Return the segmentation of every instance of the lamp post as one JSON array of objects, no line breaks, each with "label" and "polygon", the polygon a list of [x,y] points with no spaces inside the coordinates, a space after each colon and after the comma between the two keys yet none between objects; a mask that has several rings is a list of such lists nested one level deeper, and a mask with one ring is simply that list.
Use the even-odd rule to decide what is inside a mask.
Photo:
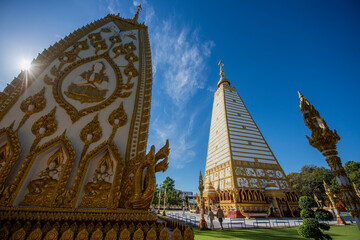
[{"label": "lamp post", "polygon": [[323,183],[325,190],[326,193],[329,199],[335,214],[337,219],[337,224],[343,225],[347,224],[346,223],[342,217],[340,215],[338,210],[336,206],[336,204],[330,189],[326,183],[324,179]]},{"label": "lamp post", "polygon": [[201,230],[205,230],[208,229],[206,221],[204,217],[204,210],[203,195],[204,187],[202,175],[200,170],[199,182],[199,186],[198,188],[200,192],[200,203],[201,213],[201,217],[199,225],[199,229]]},{"label": "lamp post", "polygon": [[161,206],[160,203],[161,205],[160,201],[161,203],[161,190],[159,187],[159,191],[158,204],[158,209],[157,213],[160,214],[160,210]]},{"label": "lamp post", "polygon": [[326,160],[340,187],[340,191],[342,194],[342,199],[347,209],[349,209],[351,214],[356,221],[360,231],[360,198],[356,194],[353,187],[350,182],[342,165],[341,160],[338,156],[338,152],[336,151],[337,143],[340,139],[339,135],[337,134],[336,130],[332,131],[330,130],[325,121],[320,115],[319,113],[299,91],[300,108],[305,124],[311,131],[311,138],[306,136],[308,140],[310,145],[317,149],[325,156]]}]

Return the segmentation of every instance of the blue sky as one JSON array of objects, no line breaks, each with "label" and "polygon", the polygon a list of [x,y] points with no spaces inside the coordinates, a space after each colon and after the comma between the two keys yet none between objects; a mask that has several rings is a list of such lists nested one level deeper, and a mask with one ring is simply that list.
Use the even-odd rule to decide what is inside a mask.
[{"label": "blue sky", "polygon": [[136,4],[142,3],[144,9],[139,19],[148,25],[152,50],[154,77],[149,145],[153,144],[159,149],[169,137],[171,146],[170,167],[166,172],[156,175],[159,183],[167,176],[174,178],[177,189],[197,191],[199,169],[204,172],[213,98],[219,76],[218,60],[222,59],[226,76],[236,88],[275,155],[286,173],[299,170],[305,164],[327,166],[323,156],[309,145],[305,136],[310,134],[303,121],[299,108],[298,89],[316,107],[331,129],[336,129],[341,138],[337,147],[343,163],[349,160],[360,161],[360,3],[356,1],[286,1],[187,1],[120,1],[110,0],[20,1],[0,0],[0,90],[20,72],[19,62],[24,58],[35,58],[41,51],[76,29],[110,13],[119,13],[123,17],[133,18]]}]

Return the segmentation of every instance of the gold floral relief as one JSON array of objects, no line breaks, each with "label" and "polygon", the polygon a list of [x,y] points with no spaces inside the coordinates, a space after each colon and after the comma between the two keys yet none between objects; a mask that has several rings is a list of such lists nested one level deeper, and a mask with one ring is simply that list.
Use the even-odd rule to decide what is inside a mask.
[{"label": "gold floral relief", "polygon": [[100,40],[102,41],[95,42],[91,42],[91,44],[95,49],[95,54],[98,55],[98,52],[103,50],[107,50],[108,47],[105,40]]},{"label": "gold floral relief", "polygon": [[[13,124],[7,128],[4,128],[0,129],[0,138],[5,138],[5,140],[0,147],[0,188],[2,187],[5,182],[12,168],[15,164],[18,159],[21,152],[21,146],[16,132],[12,129],[13,125]],[[1,196],[1,192],[0,190],[0,194]]]},{"label": "gold floral relief", "polygon": [[45,91],[45,87],[33,96],[30,96],[21,102],[20,107],[21,111],[25,113],[17,128],[17,131],[21,128],[26,121],[32,114],[37,113],[43,110],[46,106],[46,100],[44,96]]},{"label": "gold floral relief", "polygon": [[[109,57],[108,52],[106,52],[100,55],[78,60],[62,70],[60,75],[54,79],[53,90],[54,97],[58,104],[65,109],[73,122],[77,121],[80,118],[90,113],[98,111],[108,106],[117,98],[125,98],[130,96],[131,92],[124,92],[124,90],[131,90],[134,84],[127,83],[123,83],[121,71],[114,61]],[[94,62],[90,69],[80,74],[80,80],[72,82],[64,93],[62,92],[61,87],[65,78],[75,69],[90,62]],[[76,108],[66,100],[65,96],[71,99],[85,103],[99,103],[96,105],[79,109]],[[105,72],[106,66],[105,62],[107,62],[114,71],[116,77],[110,79]],[[115,80],[115,89],[108,89],[103,83]],[[107,92],[112,91],[111,95]]]},{"label": "gold floral relief", "polygon": [[96,114],[91,122],[88,123],[80,132],[80,138],[84,143],[85,144],[80,158],[81,158],[85,155],[89,145],[95,142],[99,141],[102,136],[102,130],[100,124],[98,120],[98,114]]},{"label": "gold floral relief", "polygon": [[[103,208],[116,209],[120,198],[120,189],[123,167],[122,157],[116,145],[112,142],[105,141],[87,154],[86,157],[81,159],[79,163],[76,177],[71,189],[67,193],[64,203],[64,206],[74,208],[80,193],[86,175],[90,164],[91,164],[93,159],[105,152],[104,156],[97,162],[97,166],[91,181],[85,184],[83,188],[85,194],[81,200],[79,207],[88,208]],[[111,158],[111,155],[115,157],[116,165]]]},{"label": "gold floral relief", "polygon": [[30,149],[30,151],[34,149],[40,141],[44,137],[52,135],[57,129],[57,122],[55,116],[56,111],[56,107],[54,107],[49,113],[39,118],[32,126],[31,130],[32,132],[36,137]]},{"label": "gold floral relief", "polygon": [[114,137],[118,128],[125,125],[126,124],[128,119],[127,116],[127,115],[123,107],[123,102],[121,102],[120,106],[116,109],[109,115],[108,120],[110,124],[113,128],[112,132],[109,138],[109,141],[111,141]]},{"label": "gold floral relief", "polygon": [[25,159],[18,173],[10,187],[10,192],[11,196],[9,202],[11,206],[16,198],[25,180],[29,177],[28,174],[33,167],[39,167],[37,162],[44,160],[38,158],[46,156],[46,152],[56,149],[54,153],[46,160],[46,166],[34,180],[31,180],[27,187],[28,192],[21,201],[20,205],[27,206],[55,207],[59,207],[65,194],[65,188],[76,156],[75,151],[69,139],[66,137],[64,132],[63,134],[50,140],[42,145],[36,148],[31,152],[28,155]]}]

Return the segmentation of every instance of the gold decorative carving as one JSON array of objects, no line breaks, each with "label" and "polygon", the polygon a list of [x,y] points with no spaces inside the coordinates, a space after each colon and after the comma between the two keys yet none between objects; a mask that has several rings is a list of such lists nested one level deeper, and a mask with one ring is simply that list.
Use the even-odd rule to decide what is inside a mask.
[{"label": "gold decorative carving", "polygon": [[146,236],[146,240],[155,240],[157,239],[157,235],[155,229],[153,228],[151,228],[148,232]]},{"label": "gold decorative carving", "polygon": [[[5,88],[4,93],[0,93],[0,121],[8,111],[18,99],[25,90],[38,78],[54,59],[58,58],[63,52],[67,48],[78,41],[89,33],[105,25],[110,22],[114,22],[116,25],[121,26],[121,29],[126,30],[138,29],[143,31],[147,35],[147,28],[142,22],[141,24],[132,22],[132,19],[125,19],[115,15],[110,14],[105,17],[92,23],[85,26],[77,30],[64,38],[57,43],[40,53],[36,59],[31,64],[38,66],[32,73],[32,75],[28,77],[27,85],[24,84],[25,80],[25,72],[21,73],[20,76],[13,81],[12,84]],[[148,38],[146,38],[145,45],[146,51],[150,51],[150,47],[148,42]],[[2,101],[5,99],[6,97],[6,101]]]},{"label": "gold decorative carving", "polygon": [[[146,155],[143,153],[138,155],[129,162],[126,166],[123,177],[123,183],[121,187],[121,191],[120,208],[135,209],[148,209],[151,203],[155,189],[156,181],[155,173],[161,171],[166,171],[168,164],[168,156],[170,152],[169,145],[169,141],[167,140],[165,145],[155,154],[155,148],[156,147],[152,146],[150,152]],[[161,161],[162,162],[157,163],[160,159],[165,159]],[[144,176],[144,169],[146,169],[146,172]]]},{"label": "gold decorative carving", "polygon": [[28,235],[27,240],[41,240],[42,238],[42,234],[43,234],[41,230],[38,228],[35,229],[35,230],[31,232],[29,236]]},{"label": "gold decorative carving", "polygon": [[194,240],[194,233],[192,229],[188,228],[185,228],[187,229],[184,231],[184,240]]},{"label": "gold decorative carving", "polygon": [[58,231],[54,228],[48,232],[45,236],[43,240],[57,240],[59,235]]},{"label": "gold decorative carving", "polygon": [[35,148],[42,138],[52,135],[57,129],[57,122],[55,118],[56,107],[54,107],[49,113],[39,118],[32,126],[31,130],[32,132],[36,137],[30,149],[30,152]]},{"label": "gold decorative carving", "polygon": [[[95,229],[97,230],[93,232],[91,236],[90,240],[103,240],[103,232],[99,229]],[[111,228],[111,225],[110,226]],[[106,230],[105,231],[106,233]]]},{"label": "gold decorative carving", "polygon": [[112,161],[108,151],[107,151],[103,157],[99,161],[96,168],[93,176],[93,180],[85,185],[84,190],[85,194],[79,206],[81,207],[94,208],[106,208],[107,206],[110,191],[111,187],[111,179],[113,175],[113,170],[114,172],[113,165],[114,165]]},{"label": "gold decorative carving", "polygon": [[172,240],[181,240],[182,238],[181,232],[178,228],[174,228],[176,229],[172,232]]},{"label": "gold decorative carving", "polygon": [[[66,137],[64,132],[62,135],[53,139],[34,149],[26,158],[13,182],[10,186],[9,190],[11,197],[8,204],[12,205],[23,183],[28,176],[28,174],[38,156],[56,147],[58,148],[55,153],[48,160],[47,162],[48,168],[42,171],[39,178],[30,182],[28,186],[29,192],[26,196],[24,202],[20,203],[24,205],[54,207],[59,207],[62,201],[62,197],[64,194],[67,181],[74,163],[76,154],[70,140]],[[66,156],[66,161],[64,162],[62,151]],[[59,175],[57,180],[53,175]],[[61,172],[59,172],[61,166]]]},{"label": "gold decorative carving", "polygon": [[1,189],[5,190],[4,184],[12,168],[15,164],[21,152],[21,148],[17,135],[17,133],[12,130],[13,124],[7,128],[4,128],[0,129],[0,138],[5,138],[5,144],[3,144],[0,148],[0,195],[1,197],[2,193]]},{"label": "gold decorative carving", "polygon": [[46,100],[44,96],[45,91],[45,87],[33,96],[30,96],[21,102],[20,107],[21,111],[25,113],[17,128],[17,132],[19,130],[26,121],[32,114],[37,113],[43,110],[46,106]]},{"label": "gold decorative carving", "polygon": [[89,234],[86,229],[82,229],[77,235],[75,239],[76,240],[87,240],[89,236]]},{"label": "gold decorative carving", "polygon": [[127,116],[127,115],[123,107],[123,102],[121,102],[120,106],[116,109],[109,115],[108,120],[110,124],[113,128],[112,132],[109,138],[109,141],[112,141],[115,135],[118,128],[125,125],[126,124],[128,119]]},{"label": "gold decorative carving", "polygon": [[142,230],[140,229],[142,228],[138,228],[134,233],[133,238],[133,240],[143,240],[144,238],[144,234]]},{"label": "gold decorative carving", "polygon": [[113,227],[111,230],[106,233],[105,240],[117,240],[117,232]]},{"label": "gold decorative carving", "polygon": [[130,234],[129,230],[125,228],[125,229],[122,230],[119,237],[119,240],[130,240]]},{"label": "gold decorative carving", "polygon": [[[122,80],[122,76],[119,68],[108,55],[108,51],[103,54],[82,59],[75,62],[68,66],[58,74],[54,81],[53,88],[54,99],[67,111],[73,122],[77,121],[81,117],[93,112],[98,111],[109,105],[117,98],[125,98],[130,96],[131,92],[125,92],[122,90],[130,90],[133,86],[133,84],[129,83],[124,84]],[[83,72],[81,76],[85,81],[77,83],[72,83],[65,95],[70,98],[78,100],[82,102],[100,102],[97,105],[78,110],[65,99],[61,91],[61,86],[63,81],[69,73],[80,66],[93,61],[97,61],[98,65],[102,65],[101,69],[94,64],[94,68],[87,72]],[[115,89],[111,95],[105,99],[106,90],[98,84],[104,81],[109,81],[108,77],[104,73],[105,64],[101,61],[107,61],[115,72],[115,83],[116,81]],[[88,84],[87,85],[80,86],[82,84]]]},{"label": "gold decorative carving", "polygon": [[82,103],[86,103],[99,102],[105,100],[105,96],[108,90],[101,86],[102,82],[109,82],[109,79],[105,72],[106,68],[103,62],[99,61],[94,64],[89,71],[85,71],[80,74],[81,81],[77,82],[73,82],[69,85],[68,89],[69,90],[63,93],[68,97],[72,99],[80,101]]},{"label": "gold decorative carving", "polygon": [[[123,167],[122,157],[114,142],[109,143],[105,141],[90,152],[86,156],[80,160],[76,176],[72,188],[68,191],[64,202],[64,206],[74,208],[80,193],[80,189],[83,183],[89,164],[93,158],[95,158],[105,151],[105,154],[98,163],[98,168],[94,175],[95,179],[91,182],[85,184],[84,188],[85,194],[79,207],[102,208],[115,209],[117,208],[120,196],[120,190]],[[111,153],[116,161],[116,168],[112,183],[106,179],[110,175],[109,172],[113,165],[110,155]]]},{"label": "gold decorative carving", "polygon": [[160,233],[159,238],[159,240],[169,240],[169,234],[167,230],[165,229],[167,228],[163,228]]},{"label": "gold decorative carving", "polygon": [[22,228],[18,230],[14,233],[13,234],[10,239],[11,240],[25,240],[26,235],[26,231]]},{"label": "gold decorative carving", "polygon": [[98,114],[96,114],[91,122],[90,122],[81,130],[80,134],[80,138],[84,143],[85,144],[82,151],[80,159],[82,159],[84,155],[85,155],[90,144],[99,141],[102,136],[102,130],[100,124],[98,120]]},{"label": "gold decorative carving", "polygon": [[63,151],[60,147],[47,161],[47,167],[39,174],[39,178],[31,181],[27,187],[29,192],[25,196],[23,201],[19,204],[25,206],[50,206],[56,192],[57,185],[61,170],[64,160]]}]

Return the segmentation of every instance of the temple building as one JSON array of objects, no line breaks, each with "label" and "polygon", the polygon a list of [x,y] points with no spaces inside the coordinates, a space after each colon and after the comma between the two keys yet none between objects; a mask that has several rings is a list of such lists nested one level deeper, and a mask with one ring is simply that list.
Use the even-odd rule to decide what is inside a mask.
[{"label": "temple building", "polygon": [[218,88],[214,95],[214,99],[213,106],[204,181],[205,188],[204,193],[205,206],[210,207],[220,206],[227,213],[229,217],[266,217],[270,216],[285,217],[298,216],[298,196],[291,188],[285,177],[285,174],[238,93],[235,87],[231,86],[230,81],[224,77],[223,64],[220,60],[220,79],[218,83]]},{"label": "temple building", "polygon": [[[153,145],[146,154],[150,115],[152,88],[152,73],[151,52],[147,26],[143,23],[138,23],[138,17],[141,9],[140,5],[133,19],[122,18],[118,15],[110,15],[80,28],[42,52],[33,60],[31,69],[20,73],[0,94],[0,239],[26,239],[91,239],[116,239],[120,235],[126,238],[131,235],[142,234],[152,228],[160,230],[165,228],[156,224],[157,216],[148,212],[154,194],[156,182],[155,173],[166,170],[168,166],[169,145],[168,140],[160,150],[156,151]],[[137,231],[140,227],[145,231]]]}]

